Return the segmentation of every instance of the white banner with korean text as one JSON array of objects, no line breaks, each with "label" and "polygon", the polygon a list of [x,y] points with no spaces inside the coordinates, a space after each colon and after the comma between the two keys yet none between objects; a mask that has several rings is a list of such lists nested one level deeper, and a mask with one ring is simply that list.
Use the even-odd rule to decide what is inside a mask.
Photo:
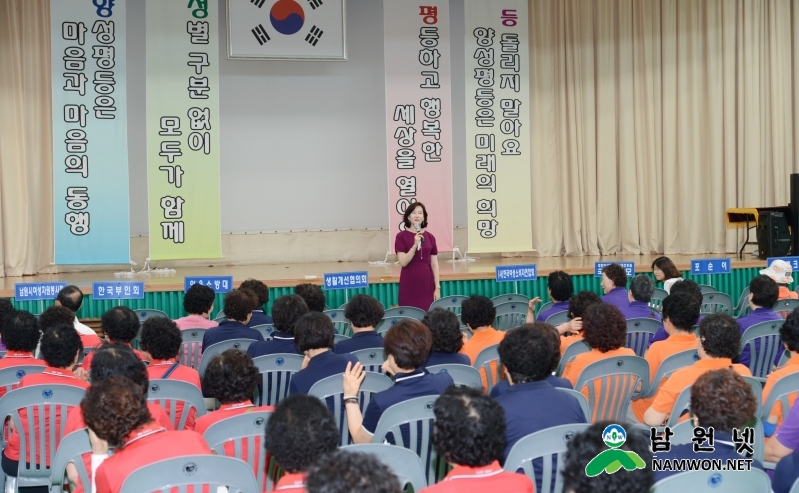
[{"label": "white banner with korean text", "polygon": [[427,229],[435,236],[439,251],[451,251],[453,242],[451,86],[449,8],[449,0],[424,0],[417,2],[402,0],[384,0],[384,36],[389,204],[390,248],[394,252],[394,238],[397,232],[404,229],[402,218],[406,208],[417,201],[425,204],[429,217]]},{"label": "white banner with korean text", "polygon": [[531,205],[529,60],[528,39],[528,13],[527,0],[465,0],[465,62],[468,230],[469,252],[479,253],[496,252],[522,252],[532,250]]}]

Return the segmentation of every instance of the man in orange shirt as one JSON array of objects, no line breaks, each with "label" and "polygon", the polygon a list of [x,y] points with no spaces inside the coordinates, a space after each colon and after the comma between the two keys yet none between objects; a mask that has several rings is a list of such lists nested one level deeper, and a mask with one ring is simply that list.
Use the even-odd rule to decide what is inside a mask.
[{"label": "man in orange shirt", "polygon": [[[683,351],[696,349],[696,336],[690,333],[690,329],[696,324],[700,314],[700,304],[694,297],[686,293],[676,293],[666,297],[662,303],[662,312],[664,329],[669,336],[666,340],[653,343],[646,353],[645,358],[649,364],[650,374],[650,385],[662,385],[667,379],[655,383],[654,378],[661,364],[668,357]],[[632,403],[632,408],[637,420],[643,422],[644,414],[654,401],[654,397],[638,399]]]},{"label": "man in orange shirt", "polygon": [[[779,379],[787,375],[799,372],[799,313],[793,311],[788,316],[785,322],[780,329],[780,337],[787,351],[790,352],[791,357],[785,365],[769,374],[767,378],[763,392],[762,401],[765,403],[772,389]],[[767,419],[764,423],[764,433],[766,437],[770,437],[781,423],[785,414],[787,414],[788,409],[783,409],[782,404],[777,402],[771,410]],[[793,405],[797,397],[797,393],[792,393],[788,395],[789,408]]]},{"label": "man in orange shirt", "polygon": [[[505,333],[492,328],[496,318],[496,309],[489,298],[477,295],[473,295],[462,302],[461,320],[468,328],[472,335],[471,339],[466,340],[460,352],[468,356],[472,365],[474,365],[477,357],[482,350],[490,346],[497,345],[503,340]],[[495,384],[499,379],[496,362],[491,362],[490,366]],[[487,377],[484,371],[480,370],[484,389],[487,389]]]},{"label": "man in orange shirt", "polygon": [[732,360],[740,353],[741,335],[736,322],[733,318],[725,314],[713,314],[704,318],[699,326],[697,350],[700,359],[691,366],[677,370],[670,377],[659,389],[652,404],[644,413],[644,423],[650,426],[661,426],[669,416],[676,401],[681,392],[692,385],[700,376],[709,371],[725,368],[732,368],[739,374],[743,376],[752,376],[747,367],[739,364],[733,364]]}]

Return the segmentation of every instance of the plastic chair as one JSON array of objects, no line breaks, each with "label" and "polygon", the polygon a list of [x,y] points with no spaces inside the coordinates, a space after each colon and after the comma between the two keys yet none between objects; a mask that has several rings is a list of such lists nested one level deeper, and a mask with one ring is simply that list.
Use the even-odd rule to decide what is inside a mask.
[{"label": "plastic chair", "polygon": [[[688,420],[671,427],[671,430],[674,434],[671,439],[672,445],[688,444],[692,443],[693,433],[694,428],[692,420]],[[763,431],[762,422],[759,418],[755,418],[752,423],[745,425],[741,428],[750,427],[754,428],[754,435],[756,438],[753,445],[754,453],[752,457],[762,463],[765,467],[764,457],[765,441],[761,438]]]},{"label": "plastic chair", "polygon": [[180,361],[181,364],[195,369],[199,368],[201,362],[202,348],[202,342],[205,332],[209,329],[201,328],[194,329],[186,329],[181,331],[183,343],[183,348],[181,352]]},{"label": "plastic chair", "polygon": [[213,357],[229,349],[237,349],[246,352],[247,348],[256,340],[250,339],[232,339],[213,344],[203,349],[201,360],[198,372],[199,372],[201,379],[203,376],[208,364]]},{"label": "plastic chair", "polygon": [[202,487],[207,487],[211,491],[217,491],[218,486],[228,486],[228,493],[252,493],[260,491],[257,482],[249,465],[241,460],[234,458],[208,454],[209,455],[191,455],[158,461],[135,470],[123,482],[120,493],[160,492],[167,493],[176,488],[180,491],[187,491],[187,486],[192,486],[195,491],[204,491]]},{"label": "plastic chair", "polygon": [[649,382],[649,368],[646,360],[637,356],[618,356],[604,359],[590,364],[584,368],[577,379],[574,390],[582,392],[583,387],[587,389],[589,406],[593,414],[587,417],[591,423],[600,421],[625,422],[629,406],[638,385],[642,385],[641,395],[647,391]]},{"label": "plastic chair", "polygon": [[464,300],[468,299],[468,296],[458,295],[453,295],[451,296],[443,297],[439,299],[434,301],[429,307],[428,311],[437,308],[443,308],[452,311],[458,315],[460,315],[461,311],[461,305]]},{"label": "plastic chair", "polygon": [[547,302],[539,305],[535,315],[537,315],[542,312],[547,310],[553,306],[555,302],[551,301]]},{"label": "plastic chair", "polygon": [[[339,446],[352,443],[347,422],[346,410],[343,404],[343,390],[342,386],[343,374],[336,374],[318,381],[309,390],[309,395],[319,398],[330,406],[332,403],[332,410],[340,435]],[[359,403],[362,413],[365,411],[373,395],[392,387],[393,383],[390,378],[385,375],[367,371],[359,391]]]},{"label": "plastic chair", "polygon": [[426,312],[420,308],[404,306],[400,306],[386,310],[383,317],[385,319],[397,317],[407,318],[411,318],[420,321],[423,319],[426,314]]},{"label": "plastic chair", "polygon": [[635,318],[626,320],[627,328],[626,347],[633,349],[637,356],[643,357],[655,335],[662,326],[662,323],[653,318]]},{"label": "plastic chair", "polygon": [[702,294],[720,292],[716,288],[710,285],[706,284],[700,284],[698,285]]},{"label": "plastic chair", "polygon": [[586,398],[583,394],[579,392],[574,390],[561,387],[555,387],[558,389],[571,395],[576,399],[577,399],[586,419],[587,420],[590,415],[590,410],[588,402]]},{"label": "plastic chair", "polygon": [[725,293],[715,292],[703,292],[703,299],[700,312],[706,314],[724,313],[729,315],[733,315],[733,306],[731,297]]},{"label": "plastic chair", "polygon": [[227,320],[227,318],[224,312],[225,311],[220,311],[214,319],[214,321],[218,322],[219,323]]},{"label": "plastic chair", "polygon": [[[565,455],[568,448],[568,444],[574,436],[588,429],[590,425],[586,424],[569,424],[548,428],[529,435],[517,441],[510,450],[504,464],[504,470],[515,473],[521,472],[533,480],[536,485],[535,491],[540,492],[562,493],[563,489],[563,478],[561,473],[565,463]],[[532,462],[539,458],[542,462],[542,477],[537,479]],[[552,474],[554,461],[558,464],[556,473]]]},{"label": "plastic chair", "polygon": [[232,442],[233,448],[233,457],[244,461],[245,456],[259,486],[258,492],[274,490],[272,478],[266,471],[268,451],[264,451],[262,442],[267,422],[271,415],[271,411],[257,410],[226,418],[213,424],[204,432],[203,437],[210,447],[217,455],[231,457],[226,453],[225,445]]},{"label": "plastic chair", "polygon": [[250,327],[251,328],[259,331],[263,337],[265,341],[272,339],[272,332],[275,330],[273,324],[261,324],[263,325],[258,325]]},{"label": "plastic chair", "polygon": [[292,375],[301,369],[302,364],[304,357],[296,354],[281,353],[256,357],[252,360],[261,373],[262,379],[262,385],[259,389],[259,396],[257,400],[263,405],[270,405],[275,406],[288,395],[290,380]]},{"label": "plastic chair", "polygon": [[743,493],[766,492],[771,491],[770,479],[766,473],[761,470],[753,468],[749,471],[693,471],[678,473],[663,479],[654,484],[650,493],[683,493],[689,491],[693,493],[715,493],[719,492],[730,493]]},{"label": "plastic chair", "polygon": [[549,316],[545,321],[545,322],[554,326],[557,326],[564,323],[568,322],[570,319],[568,311],[562,311],[564,312],[559,312]]},{"label": "plastic chair", "polygon": [[[344,303],[337,308],[340,310],[345,310],[347,305],[348,305],[348,302],[346,302]],[[326,309],[328,309],[327,307],[326,305]]]},{"label": "plastic chair", "polygon": [[672,354],[662,361],[660,365],[655,371],[655,375],[650,384],[646,393],[642,393],[642,398],[654,397],[658,390],[663,379],[669,377],[672,373],[678,369],[693,365],[698,359],[697,350],[691,349]]},{"label": "plastic chair", "polygon": [[737,304],[734,309],[736,314],[736,318],[739,318],[749,313],[750,309],[749,301],[749,297],[750,291],[748,285],[742,292],[740,296]]},{"label": "plastic chair", "polygon": [[771,370],[779,350],[783,345],[779,333],[780,328],[785,321],[780,320],[755,324],[746,329],[742,335],[741,346],[742,351],[749,344],[750,358],[749,368],[753,377],[764,383]]},{"label": "plastic chair", "polygon": [[496,305],[496,319],[493,327],[497,330],[506,331],[519,326],[525,323],[528,308],[527,303],[512,301]]},{"label": "plastic chair", "polygon": [[[487,347],[479,352],[472,366],[482,373],[484,372],[486,376],[486,380],[487,384],[486,393],[490,393],[491,389],[502,379],[503,369],[498,353],[498,343]],[[495,370],[491,368],[491,362],[495,362]]]},{"label": "plastic chair", "polygon": [[[90,454],[92,451],[88,433],[86,429],[80,429],[65,436],[61,441],[55,454],[51,454],[52,458],[51,463],[51,470],[50,493],[62,493],[67,465],[72,462],[77,470],[81,483],[84,487],[84,491],[88,489],[84,486],[90,484],[89,474],[81,457],[84,454]],[[109,447],[109,455],[113,454],[113,449]]]},{"label": "plastic chair", "polygon": [[669,427],[676,426],[679,422],[679,420],[686,410],[690,412],[690,396],[691,386],[688,386],[680,392],[672,407],[670,414],[665,425]]},{"label": "plastic chair", "polygon": [[347,335],[351,337],[353,333],[352,332],[349,320],[345,316],[345,310],[341,309],[336,309],[334,310],[325,310],[323,313],[329,317],[332,321],[334,326],[335,332],[338,334],[342,334]]},{"label": "plastic chair", "polygon": [[784,351],[777,365],[778,368],[781,368],[785,366],[790,358],[790,355],[788,351]]},{"label": "plastic chair", "polygon": [[390,329],[390,327],[401,321],[406,320],[418,320],[411,317],[399,316],[387,317],[383,316],[385,317],[379,321],[375,328],[376,332],[382,336]]},{"label": "plastic chair", "polygon": [[18,366],[10,367],[4,369],[0,369],[0,387],[4,387],[7,392],[11,392],[25,375],[42,373],[46,367],[42,365],[22,365]]},{"label": "plastic chair", "polygon": [[[191,408],[196,409],[196,417],[200,417],[206,413],[206,409],[203,398],[202,392],[194,385],[185,381],[175,380],[152,379],[149,383],[147,400],[155,403],[165,410],[169,416],[171,422],[176,424],[175,428],[178,432],[184,430]],[[177,415],[178,411],[177,403],[183,403],[183,408],[180,416]]]},{"label": "plastic chair", "polygon": [[774,311],[779,313],[782,318],[786,318],[794,309],[799,308],[799,299],[785,299],[779,300],[772,306]]},{"label": "plastic chair", "polygon": [[590,352],[591,348],[584,340],[578,340],[569,345],[564,352],[561,358],[556,374],[560,377],[562,375],[568,362],[574,359],[578,355],[583,353]]},{"label": "plastic chair", "polygon": [[[20,457],[17,481],[17,487],[50,486],[51,468],[44,464],[45,447],[49,448],[51,455],[55,454],[65,430],[68,412],[74,407],[80,405],[86,390],[72,385],[42,384],[12,390],[0,399],[0,417],[4,423],[9,416],[20,439]],[[37,436],[31,436],[27,433],[33,430],[33,423],[37,416],[41,423]],[[26,409],[28,426],[23,427],[19,411]],[[37,467],[36,460],[26,465],[28,457],[35,458],[39,453],[41,462]],[[7,444],[6,437],[0,432],[0,443],[4,449]],[[60,420],[54,423],[56,412],[60,413]]]},{"label": "plastic chair", "polygon": [[499,306],[501,304],[512,302],[524,304],[526,308],[531,298],[521,294],[505,294],[493,297],[491,300],[495,307]]},{"label": "plastic chair", "polygon": [[654,309],[658,312],[661,312],[662,301],[668,296],[668,292],[664,289],[660,288],[655,288],[648,304],[649,307]]},{"label": "plastic chair", "polygon": [[797,479],[793,484],[789,492],[790,493],[799,493],[799,479]]},{"label": "plastic chair", "polygon": [[383,373],[382,365],[385,361],[385,356],[382,348],[369,348],[353,351],[351,354],[359,360],[364,367],[365,371],[370,372]]},{"label": "plastic chair", "polygon": [[462,385],[472,387],[478,389],[482,389],[482,381],[479,371],[475,368],[467,365],[459,364],[440,364],[427,367],[428,372],[432,374],[445,372],[450,375],[456,385]]},{"label": "plastic chair", "polygon": [[741,376],[750,386],[753,392],[756,402],[757,408],[760,409],[762,405],[762,397],[763,389],[762,385],[759,380],[752,377],[746,376]]},{"label": "plastic chair", "polygon": [[368,443],[370,444],[362,444],[348,445],[341,448],[343,451],[366,453],[374,456],[390,469],[398,478],[400,482],[402,491],[405,491],[408,484],[412,486],[414,492],[419,492],[427,486],[427,482],[425,478],[424,467],[418,455],[408,449],[388,444]]},{"label": "plastic chair", "polygon": [[351,338],[347,336],[342,334],[335,334],[334,337],[334,344],[345,340],[349,340]]},{"label": "plastic chair", "polygon": [[160,310],[154,309],[138,309],[134,310],[141,323],[142,323],[151,318],[158,317],[169,318],[168,314]]}]

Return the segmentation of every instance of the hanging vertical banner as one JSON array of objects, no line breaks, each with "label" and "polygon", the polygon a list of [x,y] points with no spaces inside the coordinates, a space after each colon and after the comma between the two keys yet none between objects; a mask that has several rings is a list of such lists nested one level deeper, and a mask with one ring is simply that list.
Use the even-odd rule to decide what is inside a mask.
[{"label": "hanging vertical banner", "polygon": [[390,241],[390,249],[394,252],[394,235],[404,229],[402,217],[408,205],[418,201],[424,203],[429,216],[427,229],[435,236],[439,251],[451,251],[453,240],[452,181],[452,156],[450,37],[448,0],[422,0],[418,2],[403,0],[385,0],[384,5],[384,35],[386,98]]},{"label": "hanging vertical banner", "polygon": [[50,0],[52,69],[54,260],[56,264],[98,264],[129,263],[130,255],[126,83],[126,1]]},{"label": "hanging vertical banner", "polygon": [[217,0],[146,0],[146,31],[147,151],[150,260],[176,259],[221,258],[219,133],[219,28]]},{"label": "hanging vertical banner", "polygon": [[528,27],[527,0],[511,0],[500,2],[489,0],[465,0],[465,62],[468,226],[469,252],[475,253],[528,251],[532,249],[529,90]]}]

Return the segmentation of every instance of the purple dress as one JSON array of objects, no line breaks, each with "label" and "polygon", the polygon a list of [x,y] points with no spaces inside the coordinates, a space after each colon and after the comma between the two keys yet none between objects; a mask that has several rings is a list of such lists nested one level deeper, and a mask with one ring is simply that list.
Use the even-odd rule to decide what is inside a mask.
[{"label": "purple dress", "polygon": [[[424,241],[411,260],[401,271],[399,286],[399,305],[416,307],[427,311],[434,300],[435,282],[431,264],[431,258],[438,253],[435,237],[426,230],[423,234]],[[398,233],[395,242],[395,248],[396,252],[406,253],[413,247],[415,234],[406,230]]]}]

